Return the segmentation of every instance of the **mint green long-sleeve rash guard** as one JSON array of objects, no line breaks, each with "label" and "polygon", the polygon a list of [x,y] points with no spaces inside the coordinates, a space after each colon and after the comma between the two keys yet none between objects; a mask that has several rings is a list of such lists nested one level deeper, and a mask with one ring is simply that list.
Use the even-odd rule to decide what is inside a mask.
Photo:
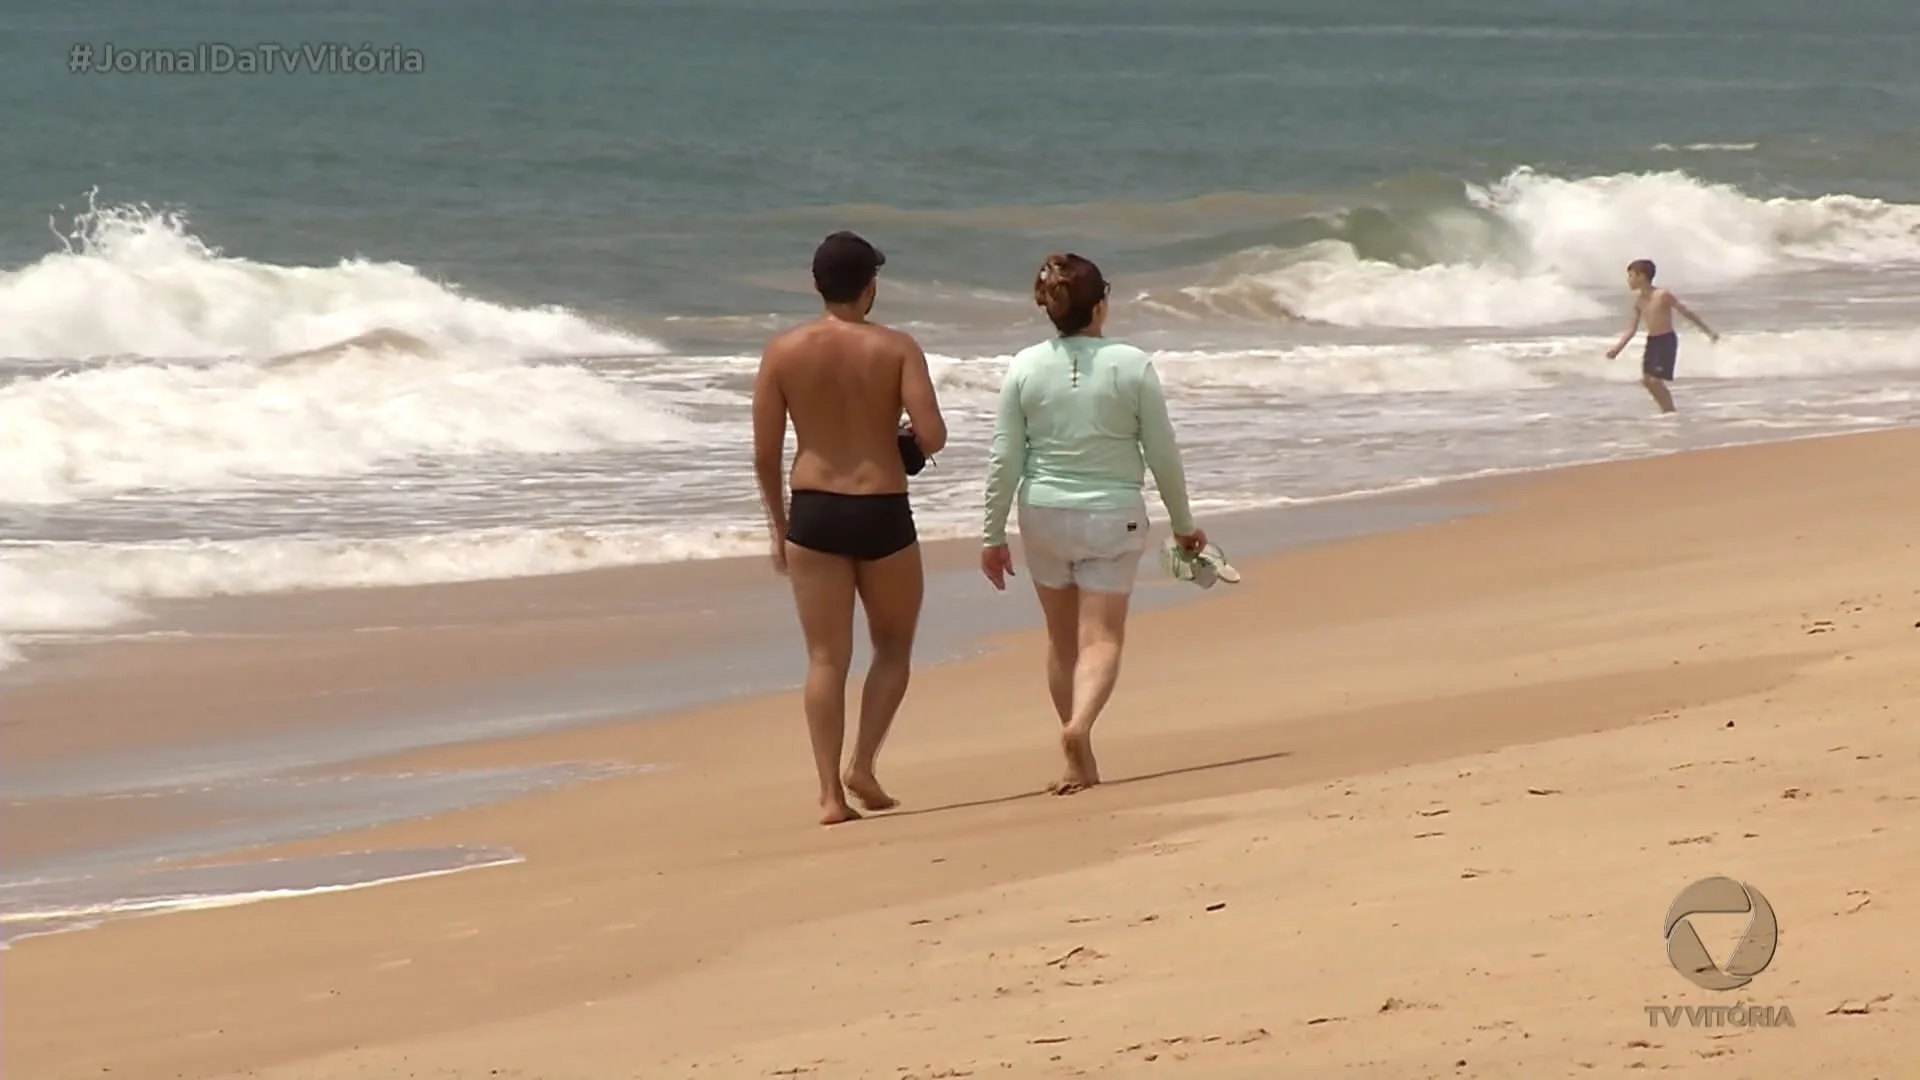
[{"label": "mint green long-sleeve rash guard", "polygon": [[1004,545],[1008,518],[1017,495],[1027,506],[1118,511],[1139,505],[1146,471],[1150,467],[1175,534],[1191,534],[1194,528],[1182,462],[1158,376],[1148,356],[1139,348],[1101,338],[1075,336],[1049,340],[1020,351],[1011,361],[1001,390],[986,487],[985,546]]}]

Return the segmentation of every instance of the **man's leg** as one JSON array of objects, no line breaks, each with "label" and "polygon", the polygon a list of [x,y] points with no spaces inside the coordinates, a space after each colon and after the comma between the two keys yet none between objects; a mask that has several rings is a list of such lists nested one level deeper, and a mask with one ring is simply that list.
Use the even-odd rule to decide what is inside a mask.
[{"label": "man's leg", "polygon": [[1658,405],[1663,415],[1673,413],[1675,409],[1667,384],[1674,376],[1677,358],[1677,338],[1671,334],[1648,338],[1642,366],[1643,384]]},{"label": "man's leg", "polygon": [[[1075,673],[1080,651],[1079,632],[1080,592],[1076,586],[1050,587],[1036,582],[1034,588],[1043,611],[1048,640],[1046,670],[1048,689],[1064,736],[1072,718]],[[1077,781],[1077,765],[1071,746],[1062,741],[1066,759],[1066,770],[1062,780],[1049,790],[1057,791]]]},{"label": "man's leg", "polygon": [[860,817],[847,805],[838,766],[844,742],[846,680],[851,662],[853,609],[856,586],[855,564],[846,558],[824,554],[788,542],[786,549],[788,570],[808,654],[808,667],[804,691],[804,706],[819,781],[822,824],[832,825]]},{"label": "man's leg", "polygon": [[1661,379],[1649,374],[1643,376],[1643,385],[1657,403],[1662,414],[1672,413],[1676,411],[1670,392],[1665,382]]},{"label": "man's leg", "polygon": [[912,652],[924,595],[924,580],[920,546],[916,543],[883,559],[855,564],[856,586],[869,628],[872,656],[862,692],[860,719],[853,756],[844,777],[844,786],[869,810],[885,810],[898,804],[876,780],[875,761],[902,703],[910,682]]}]

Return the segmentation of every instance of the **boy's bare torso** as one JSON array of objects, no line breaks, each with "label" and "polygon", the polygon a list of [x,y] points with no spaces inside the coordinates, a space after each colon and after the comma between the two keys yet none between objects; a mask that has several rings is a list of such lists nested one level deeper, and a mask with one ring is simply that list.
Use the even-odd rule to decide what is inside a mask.
[{"label": "boy's bare torso", "polygon": [[1674,318],[1675,302],[1673,296],[1667,289],[1657,287],[1648,289],[1636,298],[1634,306],[1643,321],[1646,333],[1650,336],[1658,336],[1674,332]]},{"label": "boy's bare torso", "polygon": [[769,343],[766,353],[795,431],[797,447],[789,481],[792,489],[852,494],[897,494],[909,489],[896,438],[904,410],[903,375],[912,339],[886,326],[824,318],[783,333]]}]

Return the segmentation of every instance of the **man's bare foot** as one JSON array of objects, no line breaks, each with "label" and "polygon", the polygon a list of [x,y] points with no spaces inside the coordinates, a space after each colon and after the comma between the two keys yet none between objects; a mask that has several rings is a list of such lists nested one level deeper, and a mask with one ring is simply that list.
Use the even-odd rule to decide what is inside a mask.
[{"label": "man's bare foot", "polygon": [[878,812],[891,809],[899,805],[898,800],[889,795],[870,772],[849,771],[843,778],[843,785],[866,810]]},{"label": "man's bare foot", "polygon": [[843,802],[835,804],[831,803],[823,804],[824,810],[820,823],[824,826],[830,826],[862,819],[861,815]]}]

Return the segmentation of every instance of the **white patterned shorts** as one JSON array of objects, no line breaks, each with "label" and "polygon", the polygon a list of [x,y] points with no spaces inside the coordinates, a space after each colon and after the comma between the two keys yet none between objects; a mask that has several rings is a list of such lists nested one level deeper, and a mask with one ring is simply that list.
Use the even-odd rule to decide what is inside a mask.
[{"label": "white patterned shorts", "polygon": [[1136,508],[1120,510],[1080,510],[1020,505],[1019,530],[1028,571],[1036,585],[1058,589],[1075,586],[1088,591],[1125,594],[1133,591],[1141,559],[1148,545],[1149,523],[1144,503]]}]

